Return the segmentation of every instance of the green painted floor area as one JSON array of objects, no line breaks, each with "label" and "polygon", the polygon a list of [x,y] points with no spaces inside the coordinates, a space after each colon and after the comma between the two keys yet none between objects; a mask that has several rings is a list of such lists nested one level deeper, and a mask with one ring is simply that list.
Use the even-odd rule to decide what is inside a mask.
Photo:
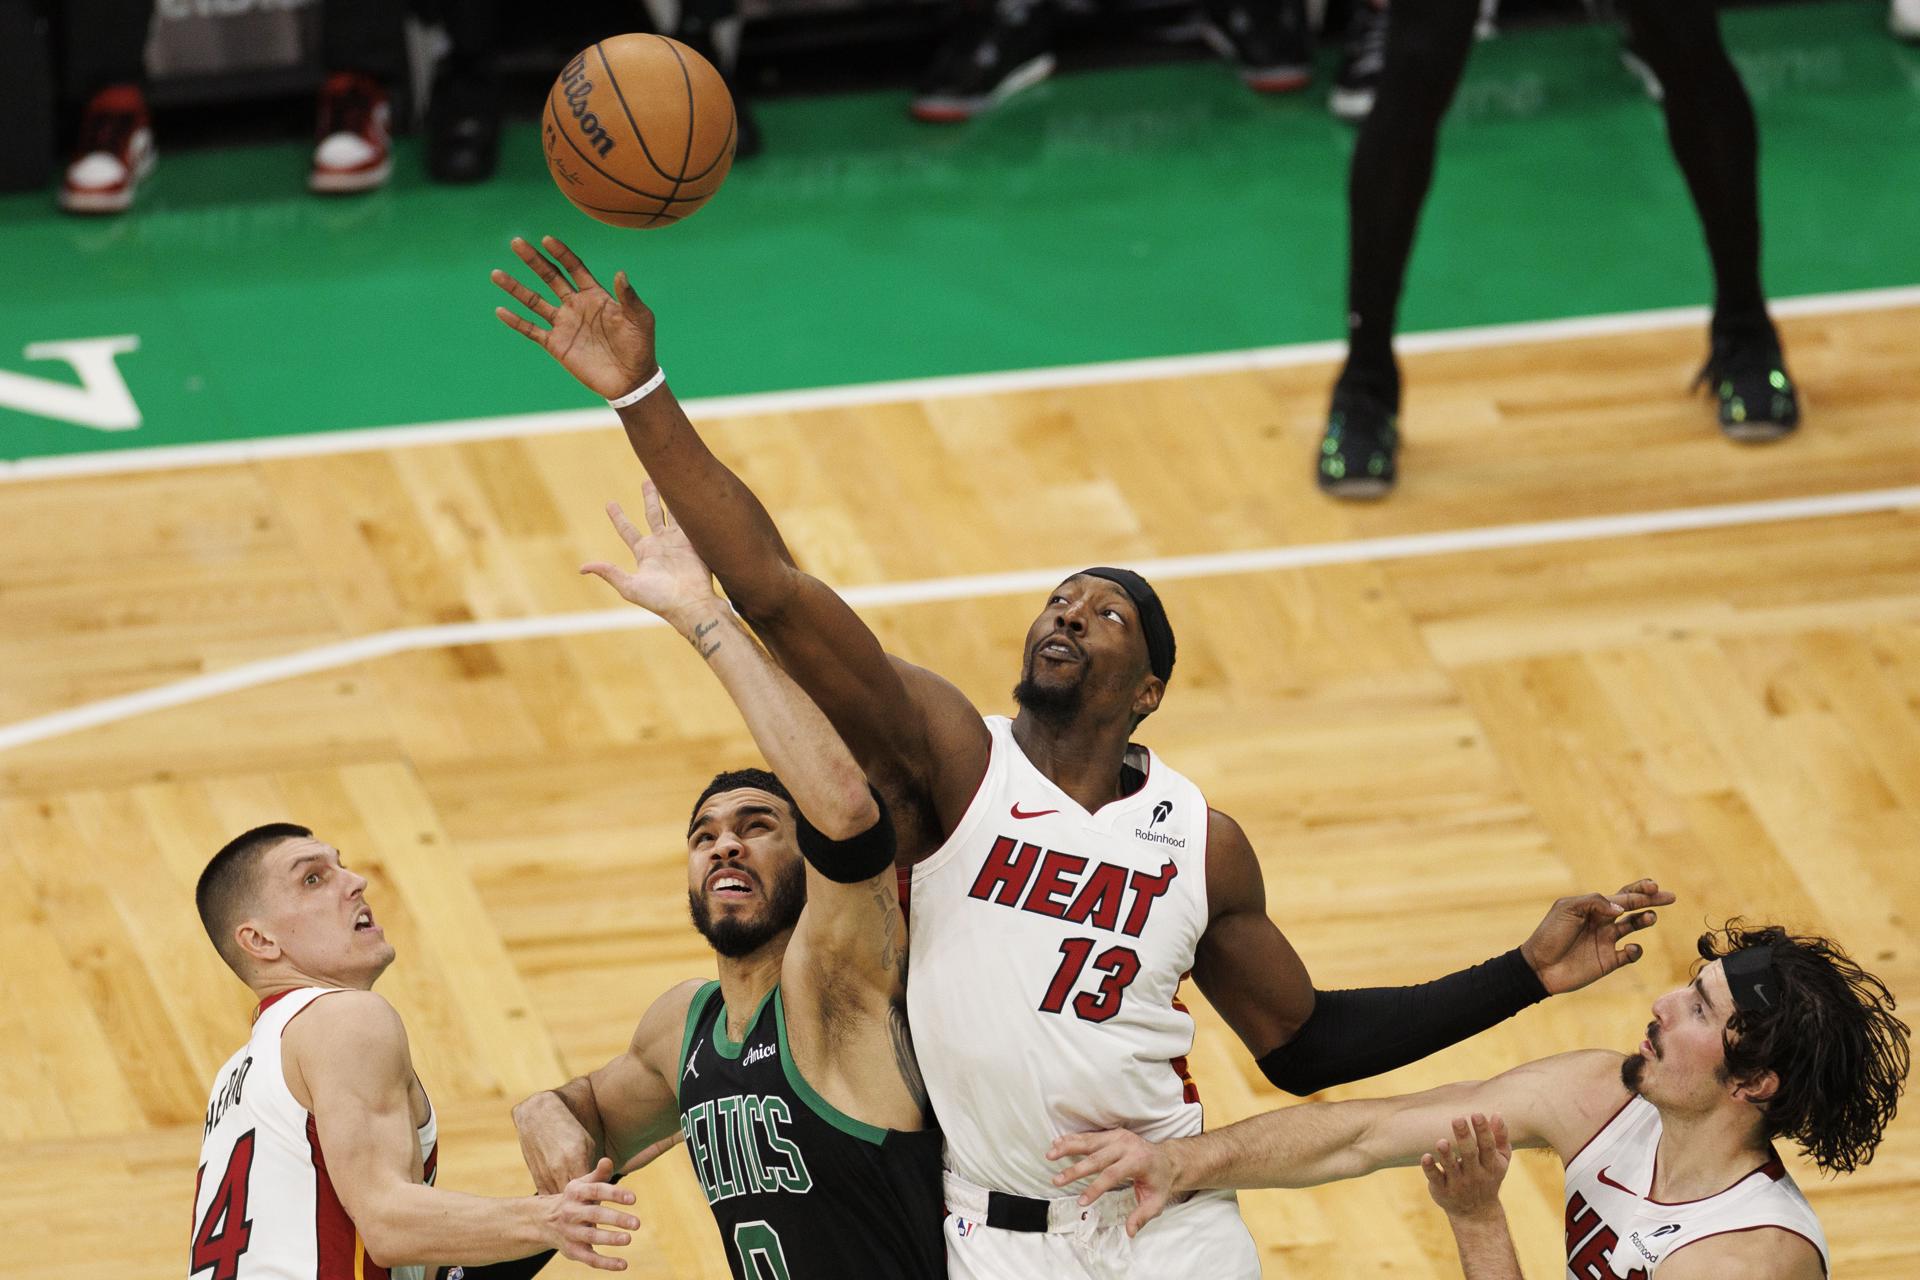
[{"label": "green painted floor area", "polygon": [[[1064,77],[965,127],[929,128],[905,119],[903,93],[769,102],[761,108],[768,153],[738,168],[720,197],[688,223],[662,231],[613,231],[574,213],[549,182],[531,125],[510,132],[501,177],[480,188],[433,187],[406,146],[392,188],[369,197],[324,202],[304,194],[304,147],[168,153],[134,215],[106,222],[62,219],[43,196],[0,199],[0,262],[10,289],[0,316],[0,372],[77,383],[67,363],[22,357],[32,342],[136,334],[140,347],[118,361],[144,419],[136,430],[103,432],[0,406],[0,459],[584,407],[591,398],[491,316],[490,266],[510,264],[509,235],[562,234],[606,277],[627,266],[660,317],[662,359],[684,397],[1227,349],[1337,337],[1342,332],[1345,174],[1353,135],[1324,112],[1324,86],[1285,100],[1257,99],[1217,64],[1185,63]],[[1451,119],[1402,318],[1409,331],[1706,302],[1710,283],[1696,226],[1656,108],[1619,67],[1611,29],[1586,27],[1514,34],[1480,47]],[[1920,52],[1886,37],[1884,0],[1729,12],[1724,25],[1761,116],[1767,285],[1780,296],[1920,283]],[[0,376],[0,404],[18,403],[18,384]]]}]

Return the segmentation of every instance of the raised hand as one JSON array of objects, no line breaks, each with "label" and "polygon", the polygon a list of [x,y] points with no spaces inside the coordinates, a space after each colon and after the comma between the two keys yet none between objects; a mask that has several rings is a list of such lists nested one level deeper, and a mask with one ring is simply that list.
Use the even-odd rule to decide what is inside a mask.
[{"label": "raised hand", "polygon": [[1615,945],[1631,933],[1652,926],[1657,918],[1650,908],[1674,903],[1675,895],[1661,891],[1655,880],[1643,879],[1626,886],[1613,895],[1587,894],[1558,899],[1520,951],[1550,994],[1560,994],[1581,988],[1640,958],[1643,950],[1637,944]]},{"label": "raised hand", "polygon": [[496,307],[496,315],[510,327],[538,345],[591,390],[608,399],[616,399],[636,389],[656,371],[654,316],[634,291],[624,271],[616,273],[612,295],[596,281],[579,257],[556,237],[543,237],[544,254],[519,236],[510,243],[515,254],[553,291],[557,304],[498,268],[491,273],[492,281],[545,324],[545,328],[505,307]]},{"label": "raised hand", "polygon": [[602,1157],[592,1171],[568,1183],[562,1192],[549,1198],[544,1224],[545,1240],[568,1258],[604,1270],[626,1270],[626,1260],[600,1255],[594,1246],[621,1246],[631,1243],[631,1233],[641,1225],[633,1215],[604,1207],[604,1202],[627,1205],[635,1202],[634,1194],[607,1181],[613,1170],[612,1160]]},{"label": "raised hand", "polygon": [[1107,1192],[1131,1184],[1138,1202],[1124,1224],[1130,1238],[1165,1209],[1173,1192],[1176,1169],[1167,1149],[1125,1129],[1067,1135],[1054,1140],[1047,1153],[1048,1160],[1082,1157],[1052,1178],[1057,1188],[1090,1176],[1094,1179],[1078,1196],[1083,1207]]},{"label": "raised hand", "polygon": [[607,504],[608,516],[632,553],[636,565],[629,571],[603,561],[584,564],[579,572],[599,576],[627,600],[654,613],[680,629],[687,616],[717,603],[709,569],[661,502],[656,486],[649,480],[643,486],[645,516],[651,533],[643,535],[632,523],[617,502]]},{"label": "raised hand", "polygon": [[1479,1216],[1498,1208],[1499,1190],[1513,1155],[1503,1117],[1476,1114],[1471,1117],[1456,1117],[1452,1123],[1453,1139],[1440,1139],[1435,1150],[1423,1155],[1420,1162],[1432,1199],[1451,1216]]}]

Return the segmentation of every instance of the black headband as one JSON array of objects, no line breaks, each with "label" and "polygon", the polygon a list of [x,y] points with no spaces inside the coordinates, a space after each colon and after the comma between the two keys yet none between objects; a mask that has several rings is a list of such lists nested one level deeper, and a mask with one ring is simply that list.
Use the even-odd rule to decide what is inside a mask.
[{"label": "black headband", "polygon": [[1725,956],[1722,961],[1723,973],[1727,980],[1736,1010],[1745,1012],[1772,1008],[1780,995],[1772,948],[1763,944],[1736,951]]},{"label": "black headband", "polygon": [[1175,639],[1163,605],[1153,587],[1140,575],[1128,569],[1101,566],[1082,570],[1077,576],[1092,576],[1109,581],[1121,587],[1133,603],[1139,616],[1148,652],[1150,671],[1164,682],[1169,679],[1175,660]]}]

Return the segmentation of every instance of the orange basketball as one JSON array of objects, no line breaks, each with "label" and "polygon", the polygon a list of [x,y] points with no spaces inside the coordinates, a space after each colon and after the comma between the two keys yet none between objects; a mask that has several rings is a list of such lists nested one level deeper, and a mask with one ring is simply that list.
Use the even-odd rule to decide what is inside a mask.
[{"label": "orange basketball", "polygon": [[619,227],[644,228],[669,225],[694,213],[719,189],[731,168],[736,138],[733,102],[721,76],[702,55],[673,39],[651,34],[624,34],[598,42],[569,60],[549,93],[543,113],[543,144],[550,173],[565,196],[590,217]]}]

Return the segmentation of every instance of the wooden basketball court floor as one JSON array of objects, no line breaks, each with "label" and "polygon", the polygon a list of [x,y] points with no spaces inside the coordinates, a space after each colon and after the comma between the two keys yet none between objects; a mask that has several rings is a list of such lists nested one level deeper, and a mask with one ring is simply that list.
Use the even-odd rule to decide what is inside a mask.
[{"label": "wooden basketball court floor", "polygon": [[[1651,998],[1684,978],[1698,927],[1736,913],[1833,934],[1920,1007],[1920,514],[1914,494],[1796,517],[1783,500],[1920,486],[1920,310],[1804,316],[1784,326],[1809,413],[1798,438],[1761,449],[1725,444],[1687,388],[1702,342],[1692,327],[1441,352],[1409,359],[1407,480],[1386,505],[1338,506],[1314,493],[1307,469],[1330,373],[1320,364],[779,413],[705,423],[710,439],[762,494],[803,562],[839,585],[963,582],[866,612],[891,649],[950,675],[988,711],[1007,708],[1021,633],[1042,595],[970,576],[1289,547],[1348,547],[1347,562],[1276,568],[1196,560],[1163,583],[1182,651],[1168,700],[1140,734],[1246,824],[1265,865],[1271,909],[1324,987],[1420,981],[1515,945],[1554,896],[1653,875],[1678,893],[1638,967],[1393,1075],[1332,1091],[1349,1097],[1425,1087],[1575,1046],[1636,1044]],[[484,625],[465,639],[261,684],[0,751],[0,1225],[9,1275],[49,1279],[182,1275],[199,1126],[212,1072],[245,1034],[250,1001],[199,933],[190,886],[210,851],[245,825],[285,817],[314,825],[361,867],[401,958],[381,987],[407,1017],[419,1070],[442,1115],[444,1186],[505,1195],[526,1188],[507,1108],[614,1054],[653,994],[712,965],[685,918],[681,835],[689,802],[710,773],[754,755],[729,706],[684,645],[660,629],[523,639]],[[617,549],[600,504],[638,496],[641,476],[612,422],[600,430],[0,485],[0,726],[242,664],[403,628],[545,617],[617,604],[574,568]],[[1329,1188],[1244,1195],[1270,1277],[1456,1276],[1449,1236],[1414,1171]],[[1845,1277],[1920,1275],[1920,1121],[1909,1111],[1868,1170],[1830,1183],[1801,1172]],[[718,1237],[679,1151],[638,1179],[645,1230],[627,1254],[635,1277],[724,1277]],[[1598,536],[1351,550],[1365,539],[1733,505],[1770,503],[1719,527],[1593,525]],[[1201,1001],[1193,1067],[1215,1124],[1283,1103]],[[1530,1276],[1561,1275],[1559,1167],[1525,1158],[1505,1196]]]}]

